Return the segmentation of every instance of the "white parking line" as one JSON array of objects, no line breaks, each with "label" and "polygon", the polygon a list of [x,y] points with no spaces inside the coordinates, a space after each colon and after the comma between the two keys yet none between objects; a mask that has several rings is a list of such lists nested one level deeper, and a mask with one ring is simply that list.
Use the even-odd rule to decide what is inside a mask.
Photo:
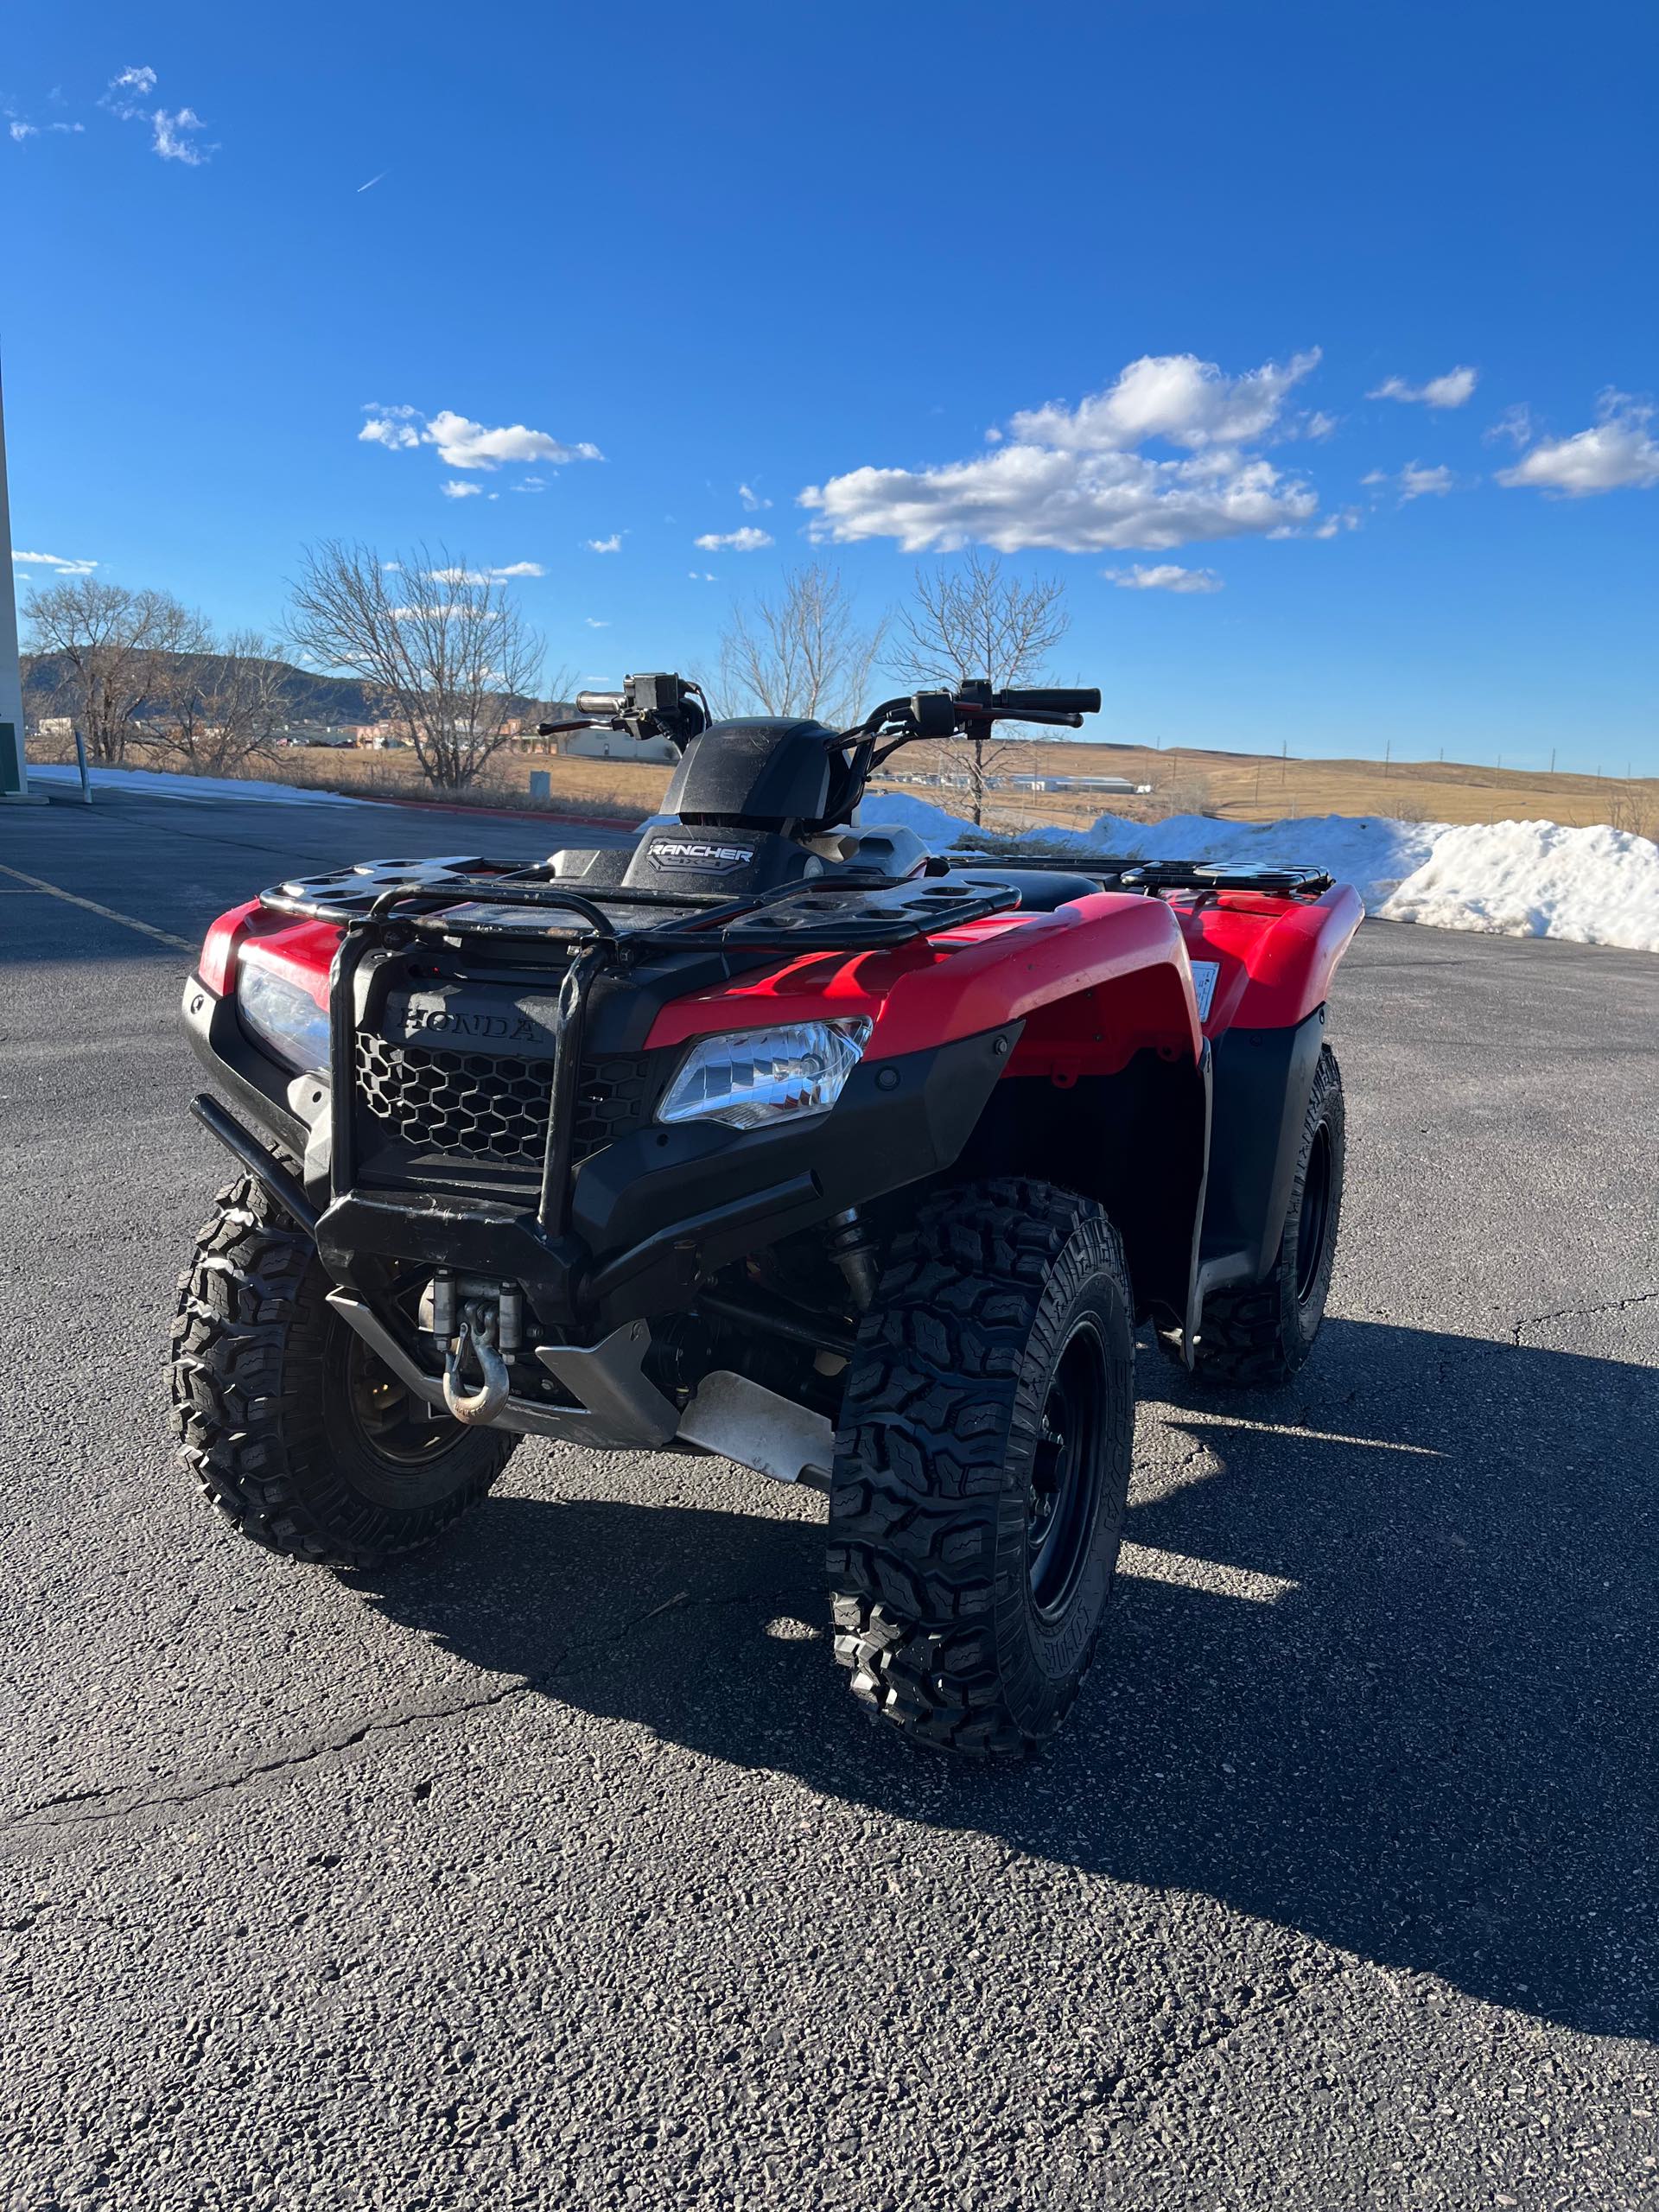
[{"label": "white parking line", "polygon": [[159,929],[142,920],[73,893],[4,864],[0,864],[0,874],[10,877],[30,891],[46,893],[156,940],[168,947],[193,954],[197,948],[194,943]]}]

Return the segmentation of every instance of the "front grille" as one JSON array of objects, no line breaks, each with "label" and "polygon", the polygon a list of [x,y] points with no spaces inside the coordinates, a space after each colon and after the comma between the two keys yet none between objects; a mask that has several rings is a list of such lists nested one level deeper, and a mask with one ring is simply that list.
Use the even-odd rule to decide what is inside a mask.
[{"label": "front grille", "polygon": [[[359,1096],[369,1111],[406,1146],[518,1167],[539,1166],[548,1141],[551,1060],[529,1061],[504,1057],[441,1053],[423,1046],[394,1043],[370,1031],[357,1032],[356,1069]],[[572,1145],[572,1164],[578,1164],[648,1119],[652,1099],[652,1060],[645,1055],[582,1061]]]}]

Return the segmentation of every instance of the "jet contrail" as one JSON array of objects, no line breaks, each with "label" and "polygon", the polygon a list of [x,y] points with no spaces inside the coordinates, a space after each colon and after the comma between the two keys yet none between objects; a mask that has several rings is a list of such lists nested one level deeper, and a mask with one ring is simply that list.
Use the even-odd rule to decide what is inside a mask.
[{"label": "jet contrail", "polygon": [[376,176],[357,188],[359,194],[366,191],[383,180],[387,172],[381,172]]}]

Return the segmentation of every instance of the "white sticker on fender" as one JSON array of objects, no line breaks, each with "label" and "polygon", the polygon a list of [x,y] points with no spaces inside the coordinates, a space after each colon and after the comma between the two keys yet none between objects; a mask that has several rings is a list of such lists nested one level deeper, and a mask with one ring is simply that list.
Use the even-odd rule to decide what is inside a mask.
[{"label": "white sticker on fender", "polygon": [[1198,1014],[1201,1024],[1208,1020],[1219,970],[1219,963],[1195,961],[1191,963],[1191,968]]}]

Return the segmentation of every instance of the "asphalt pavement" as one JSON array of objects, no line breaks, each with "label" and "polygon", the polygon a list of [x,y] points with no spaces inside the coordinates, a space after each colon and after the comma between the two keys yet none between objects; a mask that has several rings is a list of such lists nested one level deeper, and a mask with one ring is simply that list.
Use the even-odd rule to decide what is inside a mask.
[{"label": "asphalt pavement", "polygon": [[1332,1027],[1350,1095],[1350,1182],[1331,1316],[1313,1362],[1287,1394],[1208,1395],[1147,1351],[1126,1569],[1095,1671],[1063,1738],[1031,1768],[991,1773],[936,1761],[872,1728],[845,1693],[824,1637],[820,1502],[707,1459],[600,1456],[531,1441],[448,1549],[376,1574],[338,1575],[275,1560],[219,1523],[172,1460],[164,1357],[177,1277],[226,1162],[184,1111],[199,1077],[176,1017],[188,953],[215,912],[290,872],[395,852],[535,851],[605,835],[392,808],[137,798],[0,811],[0,1678],[8,1757],[0,1786],[0,2195],[17,2208],[827,2208],[852,2212],[1514,2206],[1637,2212],[1659,2202],[1656,1480],[1659,1400],[1655,1116],[1659,961],[1636,954],[1367,924],[1338,977]]}]

